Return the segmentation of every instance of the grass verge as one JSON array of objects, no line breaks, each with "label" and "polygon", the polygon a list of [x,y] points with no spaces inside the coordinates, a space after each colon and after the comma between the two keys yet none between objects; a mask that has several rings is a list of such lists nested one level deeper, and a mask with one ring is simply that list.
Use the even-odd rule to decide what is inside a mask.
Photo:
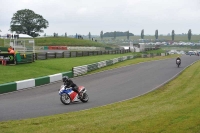
[{"label": "grass verge", "polygon": [[[199,98],[200,90],[200,81],[199,83],[200,75],[200,62],[198,62],[186,69],[179,77],[156,90],[142,96],[132,99],[117,103],[111,104],[106,106],[98,107],[87,110],[62,114],[51,116],[20,120],[12,121],[0,122],[0,128],[2,133],[12,132],[19,133],[24,132],[47,133],[52,132],[56,133],[75,132],[87,133],[90,132],[94,133],[127,132],[136,132],[149,133],[158,132],[181,133],[195,133],[200,131],[200,96]],[[124,62],[130,62],[135,60],[129,60]],[[128,63],[123,65],[128,65]]]}]

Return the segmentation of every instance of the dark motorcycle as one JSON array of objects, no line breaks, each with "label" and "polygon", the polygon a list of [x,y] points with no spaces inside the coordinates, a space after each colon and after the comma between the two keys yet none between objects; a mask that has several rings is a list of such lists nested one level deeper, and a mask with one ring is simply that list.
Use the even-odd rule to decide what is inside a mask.
[{"label": "dark motorcycle", "polygon": [[179,60],[176,60],[177,67],[179,67],[181,63],[181,60],[177,59]]}]

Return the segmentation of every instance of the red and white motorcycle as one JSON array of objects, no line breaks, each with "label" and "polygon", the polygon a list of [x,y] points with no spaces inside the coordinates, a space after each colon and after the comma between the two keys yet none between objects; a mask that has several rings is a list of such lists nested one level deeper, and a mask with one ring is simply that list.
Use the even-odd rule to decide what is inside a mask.
[{"label": "red and white motorcycle", "polygon": [[85,103],[86,102],[88,102],[89,98],[87,93],[85,92],[87,91],[84,86],[79,86],[78,90],[80,93],[80,99],[77,93],[72,90],[72,88],[65,88],[65,85],[62,85],[59,90],[60,99],[63,104],[68,105],[73,102],[77,102],[81,101]]}]

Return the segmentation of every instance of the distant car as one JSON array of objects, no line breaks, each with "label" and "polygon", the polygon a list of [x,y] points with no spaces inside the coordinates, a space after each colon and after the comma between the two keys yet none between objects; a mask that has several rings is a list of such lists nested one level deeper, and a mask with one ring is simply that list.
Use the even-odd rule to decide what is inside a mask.
[{"label": "distant car", "polygon": [[180,51],[179,54],[187,54],[183,51]]},{"label": "distant car", "polygon": [[186,55],[195,55],[195,52],[193,51],[188,51],[188,54]]}]

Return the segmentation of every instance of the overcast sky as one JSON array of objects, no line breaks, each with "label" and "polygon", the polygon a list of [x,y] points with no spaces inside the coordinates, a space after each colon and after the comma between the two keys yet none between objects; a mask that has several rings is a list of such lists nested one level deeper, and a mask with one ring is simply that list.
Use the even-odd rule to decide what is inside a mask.
[{"label": "overcast sky", "polygon": [[176,34],[187,33],[190,28],[193,34],[200,34],[200,0],[0,0],[0,25],[1,35],[9,33],[10,23],[14,13],[16,13],[18,10],[27,9],[33,10],[36,14],[40,14],[49,22],[49,26],[41,35],[45,33],[48,35],[53,35],[54,31],[60,35],[65,33],[66,31],[68,35],[74,35],[77,33],[83,35],[88,35],[89,31],[93,35],[99,35],[101,31],[105,32],[120,31],[128,31],[136,35],[140,35],[143,28],[145,36],[146,34],[154,35],[157,28],[160,35],[161,34],[166,34],[171,33],[174,29]]}]

